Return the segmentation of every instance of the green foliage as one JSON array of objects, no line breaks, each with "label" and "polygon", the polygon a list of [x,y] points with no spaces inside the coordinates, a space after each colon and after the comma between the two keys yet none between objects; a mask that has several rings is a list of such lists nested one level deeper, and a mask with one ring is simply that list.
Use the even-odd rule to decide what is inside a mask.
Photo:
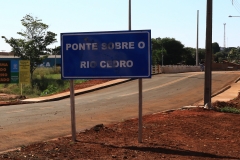
[{"label": "green foliage", "polygon": [[223,52],[227,53],[231,51],[231,49],[234,49],[236,47],[227,47],[229,48],[224,48]]},{"label": "green foliage", "polygon": [[[42,64],[43,60],[52,52],[52,49],[46,47],[55,42],[56,42],[56,34],[46,30],[48,29],[48,25],[44,24],[41,19],[35,18],[28,14],[21,20],[22,25],[26,28],[21,32],[16,32],[23,38],[15,39],[17,38],[12,38],[8,39],[4,36],[1,37],[6,40],[4,41],[9,44],[12,48],[12,52],[15,54],[13,55],[21,58],[19,59],[26,60],[30,60],[30,67],[31,81],[32,79],[33,73],[35,69],[36,69],[38,65]],[[44,56],[39,56],[41,55],[46,55]]]},{"label": "green foliage", "polygon": [[196,55],[196,49],[190,48],[191,47],[187,47],[183,49],[182,62],[182,64],[187,65],[195,65],[196,63],[196,58],[195,53]]},{"label": "green foliage", "polygon": [[220,48],[218,43],[217,42],[213,42],[215,43],[212,43],[212,53],[214,54],[220,51]]},{"label": "green foliage", "polygon": [[240,57],[240,52],[238,48],[232,48],[228,54],[227,59],[229,62],[235,63],[239,63]]},{"label": "green foliage", "polygon": [[[54,79],[50,76],[52,75],[48,76],[41,75],[41,77],[39,78],[34,78],[33,80],[33,84],[38,87],[38,89],[42,92],[44,92],[48,94],[52,94],[52,93],[60,91],[66,89],[65,87],[67,82],[65,81],[67,80],[55,79]],[[46,91],[47,90],[49,91]]]},{"label": "green foliage", "polygon": [[183,49],[184,45],[182,45],[180,41],[178,41],[173,38],[155,38],[157,39],[152,39],[152,60],[153,66],[156,62],[156,64],[160,64],[162,61],[162,57],[163,59],[164,65],[177,64],[182,63],[182,60],[184,52]]},{"label": "green foliage", "polygon": [[49,72],[52,74],[60,74],[61,72],[61,67],[53,67],[51,71]]},{"label": "green foliage", "polygon": [[236,108],[230,107],[222,107],[224,108],[220,108],[221,113],[222,112],[231,113],[240,114],[240,110]]},{"label": "green foliage", "polygon": [[57,54],[55,55],[61,55],[61,46],[57,46],[59,47],[55,47],[52,51],[53,51],[53,55]]},{"label": "green foliage", "polygon": [[152,65],[156,65],[161,64],[161,63],[162,57],[161,59],[161,54],[160,50],[153,50],[152,53]]},{"label": "green foliage", "polygon": [[198,49],[199,60],[204,60],[205,58],[206,50],[204,49]]},{"label": "green foliage", "polygon": [[1,84],[0,88],[0,92],[8,94],[12,94],[21,95],[21,87],[22,89],[22,95],[27,95],[29,97],[35,97],[39,96],[41,92],[39,91],[37,86],[33,86],[33,87],[30,85],[26,84],[22,84],[22,87],[21,84],[10,84],[3,86]]},{"label": "green foliage", "polygon": [[166,51],[163,46],[161,40],[161,38],[158,38],[154,39],[153,37],[152,42],[152,65],[162,64],[162,61],[164,57],[165,54],[166,56]]},{"label": "green foliage", "polygon": [[[191,65],[195,65],[196,63],[196,48],[186,47],[179,41],[175,40],[174,38],[170,38],[166,37],[167,38],[152,38],[151,42],[152,44],[152,65],[154,65],[161,64],[163,59],[163,64],[166,65],[173,65],[180,64]],[[198,57],[199,61],[202,60],[204,61],[205,53],[206,53],[205,49],[198,48]]]},{"label": "green foliage", "polygon": [[40,67],[42,68],[37,68],[34,73],[33,78],[34,79],[40,79],[44,78],[51,79],[61,79],[61,76],[60,71],[61,73],[60,69],[61,71],[60,67],[55,68],[57,69],[53,68],[48,68]]},{"label": "green foliage", "polygon": [[167,54],[164,57],[164,64],[168,65],[172,65],[182,63],[182,58],[184,45],[179,41],[178,41],[173,38],[162,38],[162,41],[161,39],[164,48],[165,48]]},{"label": "green foliage", "polygon": [[61,79],[61,74],[49,74],[51,75],[47,75],[46,78],[51,79]]},{"label": "green foliage", "polygon": [[[27,97],[38,97],[40,95],[41,91],[39,91],[38,86],[33,86],[33,87],[30,85],[23,85],[22,90],[23,88],[22,93],[22,95],[27,95]],[[20,94],[21,90],[20,92],[20,87],[17,89],[19,89],[18,93]]]},{"label": "green foliage", "polygon": [[[68,80],[61,80],[60,67],[58,67],[56,71],[55,68],[37,68],[34,74],[33,84],[38,87],[38,88],[41,93],[41,95],[53,94],[54,93],[59,92],[68,88],[69,88],[70,84]],[[87,81],[85,80],[76,80],[73,82],[77,83],[81,83]]]},{"label": "green foliage", "polygon": [[46,89],[42,92],[40,96],[42,96],[55,93],[57,92],[57,87],[52,84],[50,85],[48,85],[47,88],[48,89]]},{"label": "green foliage", "polygon": [[218,52],[214,54],[214,61],[220,63],[224,60],[228,59],[227,58],[227,54],[222,51],[220,52]]},{"label": "green foliage", "polygon": [[[178,41],[173,38],[152,38],[151,43],[152,41],[152,65],[162,64],[162,57],[163,59],[163,64],[165,65],[169,65],[173,64],[175,65],[177,64],[194,65],[196,64],[196,48],[186,47],[179,41]],[[205,49],[198,48],[198,57],[199,61],[205,57]]]},{"label": "green foliage", "polygon": [[[70,80],[61,80],[60,73],[60,68],[57,68],[57,72],[54,68],[37,68],[34,73],[33,78],[34,76],[32,85],[23,84],[22,87],[22,95],[24,95],[28,97],[34,97],[43,96],[55,93],[60,92],[69,88],[70,84]],[[10,94],[16,94],[20,95],[21,93],[21,85],[19,84],[1,84],[0,87],[0,92]],[[78,80],[74,80],[74,84],[82,83],[86,81],[88,81],[84,79],[80,79]]]}]

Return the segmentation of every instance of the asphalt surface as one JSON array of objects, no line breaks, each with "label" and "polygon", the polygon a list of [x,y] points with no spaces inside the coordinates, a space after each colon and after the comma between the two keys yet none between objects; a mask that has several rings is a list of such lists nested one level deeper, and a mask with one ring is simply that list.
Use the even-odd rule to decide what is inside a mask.
[{"label": "asphalt surface", "polygon": [[[240,83],[238,83],[240,78],[240,76],[233,84],[229,85],[216,93],[213,94],[212,97],[211,101],[213,102],[218,101],[228,101],[238,96],[238,94],[240,90]],[[77,95],[86,93],[90,92],[104,88],[119,84],[133,80],[131,79],[117,79],[115,80],[109,81],[102,84],[100,84],[86,88],[77,90],[74,91],[74,94]],[[70,92],[64,92],[66,93],[62,93],[48,96],[34,98],[26,99],[22,100],[23,102],[36,103],[52,101],[60,100],[66,98],[70,97]],[[200,101],[198,105],[203,106],[204,101]]]}]

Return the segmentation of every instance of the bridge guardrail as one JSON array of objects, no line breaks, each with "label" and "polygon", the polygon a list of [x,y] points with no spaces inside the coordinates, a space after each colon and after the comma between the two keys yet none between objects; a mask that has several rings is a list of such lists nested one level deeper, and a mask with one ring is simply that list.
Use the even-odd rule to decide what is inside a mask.
[{"label": "bridge guardrail", "polygon": [[201,71],[200,66],[196,66],[180,65],[169,65],[163,66],[157,65],[153,65],[152,68],[152,74],[170,73],[177,73],[192,72],[197,72]]}]

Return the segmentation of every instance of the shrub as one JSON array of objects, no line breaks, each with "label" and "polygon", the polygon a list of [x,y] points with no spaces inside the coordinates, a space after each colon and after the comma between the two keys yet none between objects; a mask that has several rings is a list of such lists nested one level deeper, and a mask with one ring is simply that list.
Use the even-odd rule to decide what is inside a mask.
[{"label": "shrub", "polygon": [[232,107],[227,107],[229,106],[221,108],[220,107],[220,111],[223,112],[231,113],[240,114],[240,110],[236,108]]}]

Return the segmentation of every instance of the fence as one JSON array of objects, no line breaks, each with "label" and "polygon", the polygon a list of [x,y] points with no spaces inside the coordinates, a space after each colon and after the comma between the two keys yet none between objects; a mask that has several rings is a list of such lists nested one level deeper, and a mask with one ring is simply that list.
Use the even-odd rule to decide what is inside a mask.
[{"label": "fence", "polygon": [[[199,72],[201,71],[200,66],[196,66],[178,65],[168,65],[164,66],[156,65],[154,66],[152,66],[152,74],[169,73],[176,73],[193,72]],[[231,63],[213,63],[212,66],[212,71],[225,71],[236,70],[240,70],[240,65]]]},{"label": "fence", "polygon": [[167,73],[176,73],[191,72],[197,72],[201,71],[200,68],[200,66],[194,66],[178,65],[168,65],[164,66],[157,65],[153,66],[152,67],[152,74]]}]

